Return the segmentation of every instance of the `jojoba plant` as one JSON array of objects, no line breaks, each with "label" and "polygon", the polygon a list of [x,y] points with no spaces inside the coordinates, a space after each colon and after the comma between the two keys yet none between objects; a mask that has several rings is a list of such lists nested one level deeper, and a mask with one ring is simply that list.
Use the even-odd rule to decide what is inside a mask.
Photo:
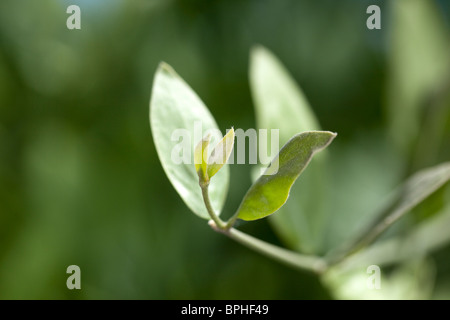
[{"label": "jojoba plant", "polygon": [[[171,67],[165,63],[161,63],[155,75],[150,105],[150,121],[153,138],[162,166],[174,187],[189,209],[201,218],[209,220],[209,225],[215,230],[246,246],[271,258],[296,268],[321,274],[330,269],[351,268],[352,264],[365,266],[386,261],[396,261],[399,251],[383,249],[390,244],[404,240],[404,235],[383,242],[373,244],[382,233],[417,205],[450,180],[450,163],[445,163],[416,173],[393,192],[381,209],[373,213],[370,220],[358,233],[350,235],[351,241],[322,252],[319,242],[307,233],[304,226],[295,229],[287,223],[289,215],[315,215],[302,208],[304,194],[308,195],[307,184],[300,191],[291,189],[316,154],[327,147],[336,138],[336,133],[320,130],[318,122],[299,87],[277,59],[266,48],[258,47],[252,51],[250,66],[250,78],[252,93],[255,103],[258,128],[271,129],[280,129],[280,138],[284,144],[267,168],[255,179],[253,184],[244,196],[236,212],[226,221],[222,220],[221,213],[229,186],[229,169],[227,163],[234,146],[235,132],[233,128],[229,129],[223,138],[214,133],[220,132],[214,118],[201,100]],[[281,236],[303,239],[295,251],[273,245],[244,233],[234,227],[238,219],[249,221],[264,218],[270,215],[281,217],[273,222]],[[434,247],[437,242],[448,240],[434,238],[429,225],[418,225],[408,236],[421,238],[421,246],[413,249],[409,254],[420,254]],[[308,180],[318,183],[323,163],[333,155],[319,153],[312,166]],[[286,213],[283,206],[288,202],[300,203],[297,209]],[[182,157],[185,161],[173,160],[182,151],[180,145],[187,146]],[[448,215],[432,223],[436,225],[449,221]],[[196,132],[196,126],[201,123],[201,132]],[[186,135],[175,134],[181,128]]]}]

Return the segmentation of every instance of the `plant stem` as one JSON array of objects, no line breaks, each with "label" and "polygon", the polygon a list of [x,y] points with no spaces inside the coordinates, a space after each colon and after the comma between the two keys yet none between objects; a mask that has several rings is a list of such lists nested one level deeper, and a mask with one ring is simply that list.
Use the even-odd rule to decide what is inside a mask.
[{"label": "plant stem", "polygon": [[229,229],[232,228],[236,221],[238,217],[239,209],[226,223],[225,229]]},{"label": "plant stem", "polygon": [[206,208],[211,218],[217,226],[221,229],[225,229],[226,228],[226,224],[218,217],[213,208],[210,201],[208,190],[208,184],[200,184],[201,190],[202,190],[202,194],[205,205]]},{"label": "plant stem", "polygon": [[226,223],[219,218],[211,205],[208,190],[208,183],[204,184],[200,183],[202,194],[206,208],[212,220],[210,220],[209,225],[216,231],[224,234],[230,238],[247,247],[268,257],[297,269],[305,270],[319,274],[323,273],[326,270],[327,266],[324,260],[320,257],[303,255],[271,244],[251,236],[233,228],[232,227],[237,218],[236,214],[232,217]]},{"label": "plant stem", "polygon": [[234,228],[226,229],[217,227],[213,221],[209,221],[209,225],[216,231],[224,234],[230,238],[243,245],[272,259],[297,269],[309,271],[317,274],[321,274],[326,270],[327,266],[325,262],[322,258],[315,256],[310,256],[304,255],[285,249],[279,247],[256,238],[242,232]]}]

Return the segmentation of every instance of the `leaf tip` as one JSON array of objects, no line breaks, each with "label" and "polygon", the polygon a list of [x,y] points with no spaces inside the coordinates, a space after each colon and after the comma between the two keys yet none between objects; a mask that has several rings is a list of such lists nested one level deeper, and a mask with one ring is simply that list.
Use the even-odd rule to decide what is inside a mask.
[{"label": "leaf tip", "polygon": [[330,135],[330,142],[332,142],[337,136],[338,135],[337,132],[325,131],[328,132]]},{"label": "leaf tip", "polygon": [[319,150],[323,149],[330,145],[333,140],[337,137],[337,133],[329,131],[310,131],[310,133],[314,133],[319,134],[323,137],[322,141],[322,143],[318,145],[316,149]]},{"label": "leaf tip", "polygon": [[212,152],[208,160],[208,176],[211,178],[225,165],[229,158],[233,149],[234,145],[234,141],[235,135],[233,126],[228,131],[223,138],[216,146]]},{"label": "leaf tip", "polygon": [[265,54],[268,53],[268,49],[262,45],[260,44],[254,44],[251,49],[250,54],[252,58],[254,58]]},{"label": "leaf tip", "polygon": [[158,74],[163,73],[168,74],[172,76],[176,76],[178,75],[173,67],[164,61],[161,61],[158,66],[156,74]]},{"label": "leaf tip", "polygon": [[333,140],[337,137],[337,133],[329,131],[317,131],[325,135],[326,139],[327,140],[323,141],[323,144],[318,146],[316,150],[317,151],[322,150],[329,146]]}]

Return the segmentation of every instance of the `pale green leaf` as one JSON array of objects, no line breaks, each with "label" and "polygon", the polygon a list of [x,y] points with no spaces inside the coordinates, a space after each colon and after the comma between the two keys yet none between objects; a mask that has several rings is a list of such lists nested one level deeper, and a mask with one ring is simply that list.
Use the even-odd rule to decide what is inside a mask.
[{"label": "pale green leaf", "polygon": [[279,153],[272,161],[270,165],[266,170],[250,188],[244,198],[238,210],[238,218],[245,220],[254,220],[262,218],[271,214],[278,210],[286,201],[289,195],[289,191],[296,180],[308,164],[314,154],[329,145],[336,135],[335,133],[324,131],[312,131],[301,133],[296,135],[283,146]]},{"label": "pale green leaf", "polygon": [[[150,120],[153,138],[163,169],[179,195],[190,209],[199,216],[205,219],[209,219],[203,200],[199,183],[199,179],[195,169],[193,152],[196,144],[209,131],[217,141],[221,137],[217,137],[218,127],[212,115],[197,95],[176,73],[168,64],[161,63],[155,75],[150,106]],[[229,174],[228,168],[226,167],[219,172],[209,186],[209,192],[213,208],[219,214],[223,206],[228,188]],[[179,156],[178,148],[183,145],[183,154],[187,161],[173,160]]]},{"label": "pale green leaf", "polygon": [[234,143],[234,130],[232,127],[220,142],[219,142],[213,150],[208,160],[207,171],[208,178],[212,178],[224,165],[228,160],[233,149]]},{"label": "pale green leaf", "polygon": [[272,53],[262,46],[257,46],[251,51],[250,68],[250,84],[255,105],[255,110],[256,120],[258,128],[271,129],[280,129],[280,139],[281,145],[285,143],[295,134],[302,131],[319,130],[320,126],[306,98],[298,85],[286,69],[281,63]]}]

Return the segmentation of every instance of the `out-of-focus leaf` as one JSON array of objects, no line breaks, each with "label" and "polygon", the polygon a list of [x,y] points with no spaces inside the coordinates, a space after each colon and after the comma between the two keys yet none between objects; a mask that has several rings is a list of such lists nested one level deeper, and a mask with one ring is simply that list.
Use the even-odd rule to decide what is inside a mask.
[{"label": "out-of-focus leaf", "polygon": [[[194,92],[176,73],[168,64],[162,63],[156,72],[150,105],[150,120],[153,137],[157,152],[164,170],[172,184],[188,207],[199,216],[209,220],[209,216],[204,205],[192,153],[196,144],[209,130],[211,134],[218,132],[217,124],[207,108]],[[219,214],[223,206],[228,188],[229,174],[228,168],[224,167],[216,176],[214,180],[210,182],[209,190],[211,201],[215,211]],[[173,161],[172,155],[180,144],[188,146],[182,152],[190,152],[187,161]],[[195,141],[196,136],[194,128],[198,128],[201,123],[201,136]],[[174,136],[177,131],[179,135]]]},{"label": "out-of-focus leaf", "polygon": [[238,210],[238,218],[245,220],[254,220],[262,218],[271,214],[278,210],[287,200],[292,185],[306,167],[314,154],[329,145],[336,135],[335,133],[324,131],[311,131],[296,135],[290,140],[286,144],[272,161],[270,165],[266,170],[250,188],[243,200]]},{"label": "out-of-focus leaf", "polygon": [[400,235],[380,242],[346,259],[339,267],[343,270],[355,269],[362,266],[375,264],[380,266],[384,265],[388,265],[408,260],[412,257],[417,257],[424,256],[444,246],[450,242],[450,234],[449,230],[450,222],[450,204],[439,213],[429,219],[424,221],[418,225],[412,230],[405,235]]},{"label": "out-of-focus leaf", "polygon": [[280,129],[280,138],[286,142],[293,136],[289,133],[298,133],[300,128],[304,131],[311,130],[317,130],[320,126],[303,93],[290,74],[276,57],[264,47],[258,46],[251,51],[250,72],[250,83],[255,104],[255,112],[257,125],[261,128],[273,129]]},{"label": "out-of-focus leaf", "polygon": [[418,170],[433,165],[446,159],[450,159],[450,132],[446,129],[450,121],[450,74],[446,81],[434,92],[432,97],[426,102],[426,108],[422,118],[422,125],[420,129],[420,134],[418,138],[411,166],[414,170]]},{"label": "out-of-focus leaf", "polygon": [[233,149],[234,143],[234,129],[232,128],[228,132],[223,138],[216,146],[213,150],[208,160],[207,169],[207,174],[209,178],[212,178],[224,165],[228,160],[230,156]]},{"label": "out-of-focus leaf", "polygon": [[[450,180],[450,162],[426,169],[417,173],[410,178],[397,190],[391,196],[387,206],[376,215],[374,220],[367,227],[356,240],[352,241],[345,251],[351,251],[369,244],[390,226],[428,197]],[[431,232],[420,231],[418,236],[413,237],[420,237],[420,234],[429,234],[430,238],[426,240],[422,238],[422,244],[411,242],[409,243],[413,245],[410,249],[424,252],[423,248],[431,248],[437,243],[441,243],[450,239],[447,230],[445,235],[438,231],[439,225],[433,227],[421,227],[430,230],[436,229],[435,235],[431,237]],[[402,253],[398,252],[396,254],[397,258],[402,256],[408,251],[404,250]],[[444,215],[440,218],[448,222],[448,218]],[[386,258],[388,254],[382,254]],[[388,248],[395,245],[390,244]],[[447,229],[448,231],[448,224],[446,224]],[[427,224],[422,225],[427,226]]]},{"label": "out-of-focus leaf", "polygon": [[387,141],[382,133],[378,132],[362,133],[345,143],[335,142],[340,144],[335,146],[330,163],[329,192],[326,199],[327,203],[333,204],[327,209],[324,235],[325,239],[322,254],[341,247],[353,240],[374,220],[386,198],[387,194],[398,186],[402,178],[403,164],[395,148]]},{"label": "out-of-focus leaf", "polygon": [[395,143],[404,151],[410,151],[412,144],[419,135],[421,116],[424,104],[439,86],[443,79],[449,74],[450,60],[449,52],[450,48],[448,34],[444,23],[434,1],[426,0],[398,0],[392,2],[390,50],[390,73],[388,87],[388,116],[391,133]]},{"label": "out-of-focus leaf", "polygon": [[[259,129],[279,129],[280,144],[284,145],[290,138],[299,132],[314,130],[320,130],[319,124],[303,93],[292,77],[278,59],[265,48],[258,46],[251,52],[250,69],[250,84],[255,107],[256,122]],[[276,215],[271,216],[269,220],[274,227],[277,233],[288,246],[296,250],[309,253],[317,253],[321,245],[323,233],[323,219],[327,181],[325,150],[313,158],[306,171],[302,175],[302,179],[293,186],[290,195],[290,199]]]}]

